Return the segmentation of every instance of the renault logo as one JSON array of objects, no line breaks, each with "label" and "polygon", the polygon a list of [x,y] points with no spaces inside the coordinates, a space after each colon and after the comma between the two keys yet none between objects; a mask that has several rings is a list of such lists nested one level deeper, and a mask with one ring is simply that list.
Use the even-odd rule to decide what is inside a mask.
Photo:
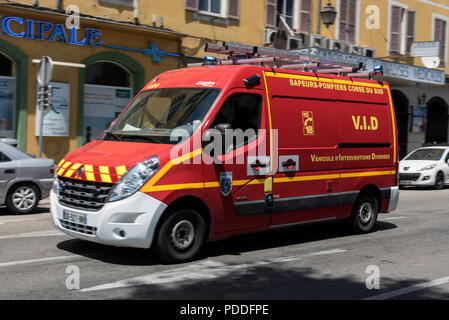
[{"label": "renault logo", "polygon": [[411,167],[404,167],[404,170],[406,171]]},{"label": "renault logo", "polygon": [[81,178],[81,176],[84,172],[84,166],[82,166],[77,170],[76,174],[76,178]]}]

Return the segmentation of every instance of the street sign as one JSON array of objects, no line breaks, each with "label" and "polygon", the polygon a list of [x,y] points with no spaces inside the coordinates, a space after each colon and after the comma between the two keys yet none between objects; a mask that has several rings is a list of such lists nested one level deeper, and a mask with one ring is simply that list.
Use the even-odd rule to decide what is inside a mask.
[{"label": "street sign", "polygon": [[414,57],[438,57],[440,54],[440,42],[438,41],[424,41],[422,42],[413,42],[411,46],[411,56]]},{"label": "street sign", "polygon": [[37,80],[39,84],[39,85],[44,86],[49,85],[47,84],[51,81],[53,69],[53,62],[51,58],[47,56],[43,56],[40,61],[39,68],[38,66]]}]

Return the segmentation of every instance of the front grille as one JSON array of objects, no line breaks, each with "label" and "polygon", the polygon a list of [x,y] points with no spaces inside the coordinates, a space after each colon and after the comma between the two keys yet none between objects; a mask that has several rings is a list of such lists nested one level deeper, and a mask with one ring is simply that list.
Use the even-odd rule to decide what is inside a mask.
[{"label": "front grille", "polygon": [[60,219],[59,219],[61,226],[65,229],[78,232],[89,235],[96,235],[97,229],[96,227],[93,227],[85,225],[79,224],[72,222]]},{"label": "front grille", "polygon": [[58,177],[58,198],[60,203],[69,207],[79,209],[83,209],[91,211],[99,211],[103,206],[113,185],[113,184],[94,182],[77,180],[66,178]]},{"label": "front grille", "polygon": [[399,179],[403,181],[414,181],[418,180],[421,174],[419,173],[400,173],[399,175]]}]

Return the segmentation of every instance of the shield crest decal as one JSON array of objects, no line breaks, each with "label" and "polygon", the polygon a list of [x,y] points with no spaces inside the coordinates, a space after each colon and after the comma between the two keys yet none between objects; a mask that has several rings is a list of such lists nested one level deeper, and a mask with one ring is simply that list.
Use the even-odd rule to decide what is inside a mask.
[{"label": "shield crest decal", "polygon": [[232,172],[221,172],[220,175],[220,190],[223,196],[227,196],[231,193],[232,189]]}]

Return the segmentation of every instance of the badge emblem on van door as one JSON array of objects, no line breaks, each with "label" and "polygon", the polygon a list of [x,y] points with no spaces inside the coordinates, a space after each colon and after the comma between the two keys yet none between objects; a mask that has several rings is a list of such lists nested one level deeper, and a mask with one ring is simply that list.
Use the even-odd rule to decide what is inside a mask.
[{"label": "badge emblem on van door", "polygon": [[314,135],[315,132],[314,127],[313,112],[309,111],[302,111],[302,116],[303,130],[303,134],[306,135]]},{"label": "badge emblem on van door", "polygon": [[231,193],[232,189],[232,172],[220,172],[220,190],[223,196],[227,196]]}]

